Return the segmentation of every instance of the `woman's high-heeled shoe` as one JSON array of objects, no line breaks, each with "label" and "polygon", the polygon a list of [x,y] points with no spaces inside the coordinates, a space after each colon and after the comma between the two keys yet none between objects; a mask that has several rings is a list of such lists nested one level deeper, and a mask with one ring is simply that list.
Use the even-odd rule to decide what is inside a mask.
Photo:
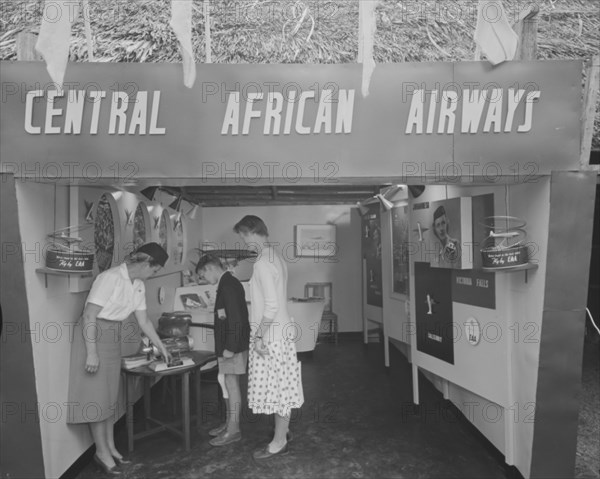
[{"label": "woman's high-heeled shoe", "polygon": [[126,459],[122,457],[119,458],[119,457],[112,455],[114,456],[112,456],[115,462],[118,466],[124,466],[132,464],[132,461]]},{"label": "woman's high-heeled shoe", "polygon": [[122,471],[119,471],[115,465],[111,467],[106,464],[96,455],[94,455],[93,458],[94,462],[102,469],[104,473],[114,475],[120,475]]}]

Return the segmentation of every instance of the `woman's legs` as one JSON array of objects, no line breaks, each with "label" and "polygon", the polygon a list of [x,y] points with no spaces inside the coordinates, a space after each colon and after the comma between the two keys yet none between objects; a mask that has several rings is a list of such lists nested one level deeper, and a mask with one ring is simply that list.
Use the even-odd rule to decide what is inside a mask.
[{"label": "woman's legs", "polygon": [[115,463],[112,456],[108,440],[108,429],[112,429],[113,425],[112,417],[103,421],[90,423],[90,428],[92,436],[96,446],[96,454],[101,461],[105,463],[109,467],[114,467]]},{"label": "woman's legs", "polygon": [[106,434],[108,447],[111,455],[121,460],[123,457],[116,448],[114,441],[114,431],[115,415],[111,418],[107,419],[107,427]]},{"label": "woman's legs", "polygon": [[269,451],[273,453],[279,451],[286,445],[287,441],[287,434],[289,430],[290,415],[286,416],[282,416],[278,414],[275,414],[275,431],[273,439],[269,445]]}]

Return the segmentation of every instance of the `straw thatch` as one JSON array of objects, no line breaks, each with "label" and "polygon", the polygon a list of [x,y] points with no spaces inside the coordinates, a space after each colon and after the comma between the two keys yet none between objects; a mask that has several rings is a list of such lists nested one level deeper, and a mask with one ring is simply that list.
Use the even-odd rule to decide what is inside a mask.
[{"label": "straw thatch", "polygon": [[[211,0],[212,61],[218,63],[340,63],[355,62],[357,55],[358,6],[356,0],[299,0]],[[475,26],[477,2],[473,0],[413,1],[382,0],[377,9],[377,29],[374,54],[376,62],[457,61],[474,59],[475,46],[472,37]],[[95,61],[108,62],[181,62],[175,35],[169,27],[170,0],[90,0]],[[532,3],[539,5],[538,54],[539,59],[584,59],[598,53],[600,41],[600,18],[597,0],[543,0],[536,2],[505,0],[504,3],[511,22]],[[0,60],[16,60],[16,35],[23,31],[38,32],[43,0],[0,1]],[[205,61],[203,1],[194,0],[194,26],[193,39],[197,62]],[[82,20],[74,26],[71,61],[87,61],[87,49]],[[600,149],[600,117],[596,115],[593,148]]]}]

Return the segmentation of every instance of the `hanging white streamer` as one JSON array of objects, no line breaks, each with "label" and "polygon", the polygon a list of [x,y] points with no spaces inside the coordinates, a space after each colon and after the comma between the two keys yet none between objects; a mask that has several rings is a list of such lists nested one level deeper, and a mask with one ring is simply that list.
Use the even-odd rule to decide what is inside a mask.
[{"label": "hanging white streamer", "polygon": [[50,1],[46,0],[44,5],[42,21],[37,42],[34,49],[45,59],[47,70],[53,82],[62,88],[68,60],[71,35],[71,28],[73,24],[79,16],[79,0],[54,0]]},{"label": "hanging white streamer", "polygon": [[474,35],[474,39],[478,47],[492,65],[496,65],[505,61],[514,59],[518,44],[518,36],[511,27],[501,0],[480,0],[478,6],[478,14],[476,27]]},{"label": "hanging white streamer", "polygon": [[359,0],[359,28],[358,51],[358,62],[363,64],[362,75],[362,93],[363,97],[368,97],[370,81],[375,68],[375,63],[373,57],[374,40],[376,28],[376,23],[375,10],[379,0]]},{"label": "hanging white streamer", "polygon": [[194,84],[196,76],[196,69],[192,41],[192,0],[172,0],[171,5],[171,18],[170,25],[174,32],[179,43],[183,66],[184,85],[191,89]]}]

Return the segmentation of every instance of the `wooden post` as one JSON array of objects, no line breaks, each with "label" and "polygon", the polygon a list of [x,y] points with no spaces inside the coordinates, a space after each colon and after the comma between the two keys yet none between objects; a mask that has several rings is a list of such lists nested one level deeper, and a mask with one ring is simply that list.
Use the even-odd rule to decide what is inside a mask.
[{"label": "wooden post", "polygon": [[35,45],[37,41],[37,35],[29,32],[22,32],[17,35],[16,41],[17,61],[41,61],[42,57],[35,50]]},{"label": "wooden post", "polygon": [[513,25],[513,28],[519,37],[519,41],[514,60],[535,60],[537,57],[537,28],[538,24],[537,15],[539,11],[539,7],[537,4],[533,4],[522,12],[517,20]]},{"label": "wooden post", "polygon": [[586,85],[584,93],[581,123],[581,136],[580,169],[600,172],[600,165],[590,165],[590,159],[592,140],[594,129],[594,124],[600,79],[600,55],[596,54],[589,62],[586,69]]}]

